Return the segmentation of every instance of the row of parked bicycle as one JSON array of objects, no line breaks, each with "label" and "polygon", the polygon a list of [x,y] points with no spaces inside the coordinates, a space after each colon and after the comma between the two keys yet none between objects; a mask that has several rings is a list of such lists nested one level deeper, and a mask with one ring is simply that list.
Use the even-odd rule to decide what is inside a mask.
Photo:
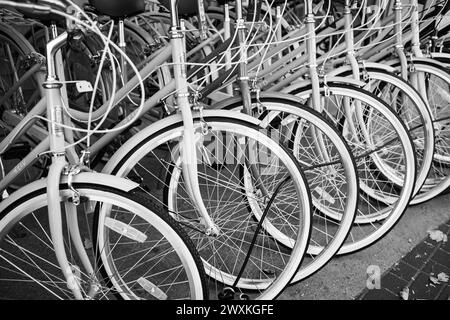
[{"label": "row of parked bicycle", "polygon": [[311,276],[335,256],[364,249],[387,235],[409,206],[427,201],[446,191],[449,186],[450,69],[448,0],[383,0],[341,1],[283,0],[213,1],[191,0],[42,0],[0,1],[0,193],[0,299],[274,299],[288,286]]}]

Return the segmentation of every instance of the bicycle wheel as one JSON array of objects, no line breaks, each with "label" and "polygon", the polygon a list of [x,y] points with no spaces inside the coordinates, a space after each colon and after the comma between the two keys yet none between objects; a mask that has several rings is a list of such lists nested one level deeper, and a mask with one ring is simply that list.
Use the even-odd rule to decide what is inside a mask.
[{"label": "bicycle wheel", "polygon": [[[382,101],[364,90],[342,84],[327,83],[326,87],[321,89],[321,110],[342,134],[349,146],[356,162],[361,192],[358,210],[354,225],[345,243],[339,251],[339,254],[348,253],[364,248],[382,238],[395,224],[406,209],[414,191],[416,172],[416,161],[414,147],[410,136],[403,123],[395,113]],[[403,184],[394,183],[379,174],[379,170],[374,170],[374,162],[381,158],[387,164],[392,177],[403,180]],[[312,89],[308,87],[295,89],[293,93],[307,101]]]},{"label": "bicycle wheel", "polygon": [[434,66],[418,61],[414,61],[415,74],[420,76],[422,80],[415,84],[428,103],[434,126],[435,140],[435,151],[431,168],[427,179],[421,191],[416,198],[419,198],[421,202],[429,200],[443,192],[450,187],[450,148],[449,144],[450,138],[450,130],[449,132],[450,118],[450,98],[448,94],[450,87],[450,75],[446,72]]},{"label": "bicycle wheel", "polygon": [[[151,196],[165,206],[176,220],[183,226],[194,242],[202,258],[210,283],[211,298],[223,297],[230,287],[235,293],[246,294],[252,299],[271,299],[276,297],[290,281],[299,267],[309,242],[311,221],[310,212],[311,205],[308,187],[295,159],[279,145],[261,132],[254,122],[238,120],[235,112],[216,112],[214,116],[207,116],[208,112],[204,110],[204,118],[195,118],[195,127],[197,131],[199,184],[206,209],[221,232],[218,236],[207,235],[195,203],[191,201],[183,179],[178,145],[183,133],[183,125],[180,117],[172,117],[167,123],[159,125],[160,129],[150,127],[138,134],[131,143],[113,157],[114,164],[109,167],[113,174],[142,182]],[[292,242],[289,248],[283,246],[264,230],[270,225],[277,229],[279,237]],[[256,220],[248,202],[249,197],[263,216],[261,221]],[[251,180],[246,186],[242,183],[243,176]]]},{"label": "bicycle wheel", "polygon": [[[204,271],[197,253],[186,235],[168,215],[162,213],[135,190],[127,193],[116,189],[90,183],[76,184],[72,186],[80,193],[81,205],[75,206],[71,200],[74,195],[66,183],[61,183],[61,204],[63,212],[63,232],[65,236],[65,248],[72,270],[61,270],[56,260],[48,224],[47,196],[45,187],[38,188],[31,194],[17,196],[11,195],[12,200],[2,206],[0,225],[0,297],[7,299],[69,299],[73,298],[70,286],[75,284],[66,281],[64,275],[67,271],[80,287],[85,297],[89,299],[202,299],[207,297],[207,291]],[[89,261],[84,260],[77,254],[75,237],[77,232]],[[71,231],[69,236],[69,225],[77,225],[75,232]],[[91,265],[92,273],[87,272],[86,262]],[[93,227],[93,218],[97,221]]]},{"label": "bicycle wheel", "polygon": [[[413,141],[416,152],[417,166],[417,175],[414,195],[418,194],[426,180],[432,164],[433,160],[435,141],[434,137],[433,122],[428,106],[421,96],[419,92],[406,81],[394,74],[372,66],[365,68],[363,72],[366,76],[364,89],[372,93],[388,104],[396,113],[407,127]],[[390,166],[382,158],[374,157],[374,169],[378,169],[381,175],[395,183],[403,183],[402,179],[396,179],[395,174],[393,175]],[[411,205],[421,202],[420,196],[411,201]],[[343,75],[348,76],[352,73],[348,70],[336,75],[342,76]],[[370,114],[368,121],[370,121]]]},{"label": "bicycle wheel", "polygon": [[[297,282],[313,274],[323,267],[336,253],[344,242],[352,226],[356,212],[359,193],[358,179],[354,160],[348,147],[338,131],[323,117],[317,112],[298,103],[298,98],[286,95],[264,93],[257,99],[252,97],[253,115],[261,121],[260,126],[266,130],[267,134],[290,150],[301,165],[311,191],[313,206],[313,222],[310,242],[304,261],[292,282]],[[243,109],[240,99],[232,99],[228,102],[224,101],[216,106],[225,109],[239,111]],[[264,229],[276,239],[276,230],[272,230],[271,225]],[[249,205],[253,204],[249,197]],[[254,208],[252,212],[259,213]]]}]

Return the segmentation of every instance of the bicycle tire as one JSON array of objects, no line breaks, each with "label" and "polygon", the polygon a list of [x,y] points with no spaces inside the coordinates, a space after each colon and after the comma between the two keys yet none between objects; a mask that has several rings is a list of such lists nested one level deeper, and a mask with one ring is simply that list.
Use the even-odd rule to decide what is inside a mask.
[{"label": "bicycle tire", "polygon": [[[343,254],[358,251],[380,240],[398,221],[408,206],[415,187],[416,161],[414,147],[410,136],[404,124],[385,102],[373,95],[359,88],[339,83],[327,83],[326,87],[321,87],[321,96],[328,105],[329,110],[321,109],[337,128],[343,132],[346,140],[352,151],[357,164],[360,181],[361,194],[358,211],[354,226],[350,232],[346,242],[337,254]],[[387,191],[382,190],[383,185],[378,186],[377,177],[372,175],[367,165],[371,159],[371,153],[386,151],[386,156],[390,155],[387,149],[392,144],[401,153],[401,157],[395,157],[392,161],[399,161],[405,165],[401,171],[404,177],[405,183],[401,190],[390,187]],[[359,100],[365,108],[374,112],[380,120],[379,127],[373,127],[373,134],[359,132],[367,129],[366,124],[359,119],[350,121],[358,123],[359,129],[352,134],[351,129],[345,127],[346,119],[339,97],[345,102]],[[312,90],[310,85],[290,91],[296,95],[307,99]],[[387,192],[391,197],[386,201],[372,198],[371,194],[379,190],[381,194]],[[381,133],[388,128],[396,136],[390,140],[386,132]],[[350,113],[352,120],[357,112]],[[377,137],[379,142],[371,142]],[[371,145],[380,147],[370,149]],[[367,140],[367,146],[362,142]],[[356,108],[353,103],[352,108]]]},{"label": "bicycle tire", "polygon": [[[134,170],[138,170],[142,177],[141,181],[149,183],[153,180],[159,180],[160,186],[151,185],[146,188],[161,205],[168,207],[170,213],[178,219],[197,244],[197,248],[204,261],[207,272],[213,283],[210,288],[212,298],[216,298],[231,285],[235,291],[255,299],[272,299],[279,295],[294,276],[302,260],[308,244],[310,235],[310,194],[302,172],[294,158],[280,146],[258,131],[258,127],[251,123],[231,117],[219,116],[209,117],[204,114],[203,119],[195,118],[195,126],[198,130],[203,122],[214,132],[225,132],[231,135],[238,134],[244,137],[259,137],[251,141],[257,141],[284,159],[287,172],[296,179],[291,179],[297,198],[292,204],[295,211],[283,212],[296,212],[293,219],[296,224],[291,227],[300,231],[291,230],[296,243],[291,250],[280,251],[272,237],[263,231],[258,234],[258,248],[250,253],[251,266],[239,279],[236,274],[243,259],[247,254],[249,240],[244,240],[245,232],[254,237],[256,224],[243,199],[248,196],[246,192],[241,190],[240,173],[236,175],[226,167],[228,163],[222,164],[206,165],[199,170],[205,206],[209,208],[219,228],[226,231],[223,235],[208,239],[202,234],[194,204],[188,199],[181,183],[177,183],[178,189],[172,192],[176,202],[170,201],[167,191],[169,187],[166,181],[181,181],[182,177],[178,165],[179,157],[174,155],[178,137],[182,137],[183,127],[181,119],[162,129],[151,133],[151,128],[139,133],[131,145],[123,152],[119,150],[109,171],[116,175],[133,179]],[[241,239],[237,241],[245,248],[228,251],[227,237]],[[283,192],[276,198],[275,211],[277,206],[289,209],[283,199]],[[284,222],[280,222],[273,210],[269,210],[271,223],[277,223],[282,227]],[[225,182],[208,189],[208,183],[214,182],[214,174]],[[224,247],[223,256],[219,254],[213,255],[207,250]],[[160,166],[160,175],[151,172],[144,166],[151,167],[153,172]],[[244,169],[237,161],[233,166],[234,170]],[[167,159],[161,155],[161,151],[167,152]],[[267,271],[276,269],[277,275]],[[289,214],[282,219],[288,221]],[[227,220],[219,217],[230,216]],[[255,198],[262,198],[255,193]],[[177,207],[170,207],[175,202]],[[262,253],[265,260],[260,260]],[[165,147],[157,149],[157,145]],[[176,173],[179,178],[173,178]],[[188,219],[192,214],[194,219]],[[245,229],[240,230],[239,225]],[[214,160],[214,155],[209,156]],[[217,199],[213,196],[217,194]]]},{"label": "bicycle tire", "polygon": [[[85,235],[84,244],[86,250],[90,252],[91,263],[95,266],[100,264],[107,269],[113,268],[117,273],[102,279],[101,268],[94,268],[96,278],[101,282],[95,283],[99,288],[98,298],[111,298],[134,299],[139,298],[166,299],[182,297],[186,294],[192,298],[199,299],[207,298],[206,278],[199,257],[188,237],[168,215],[162,213],[138,192],[134,190],[127,192],[93,183],[74,183],[73,186],[80,194],[82,202],[78,208],[78,212],[85,210],[86,224],[79,228],[80,236]],[[17,197],[3,205],[2,216],[0,223],[1,242],[0,259],[2,263],[1,271],[3,284],[0,288],[3,297],[14,298],[23,297],[27,299],[64,298],[72,298],[66,283],[55,259],[51,241],[46,230],[47,213],[45,209],[47,200],[45,184],[31,193]],[[131,235],[125,236],[125,232],[113,227],[111,222],[105,228],[107,219],[97,221],[95,226],[101,231],[106,228],[126,239],[123,243],[115,242],[113,247],[107,250],[115,250],[122,255],[125,250],[129,263],[134,254],[140,254],[137,244],[144,246],[154,240],[161,245],[166,239],[170,246],[164,260],[165,265],[158,270],[162,253],[158,253],[163,246],[154,249],[156,253],[144,248],[144,257],[148,258],[141,266],[133,265],[137,274],[132,274],[133,268],[123,266],[120,275],[122,280],[126,278],[130,283],[124,281],[121,286],[114,282],[115,278],[119,277],[118,260],[113,263],[109,261],[113,254],[106,257],[104,247],[98,247],[101,238],[89,237],[93,233],[90,229],[94,208],[98,208],[100,201],[106,208],[103,212],[112,212],[112,206],[117,206],[124,221],[128,209],[137,214],[127,224],[114,219],[118,226],[126,227]],[[70,243],[71,237],[66,239],[66,252],[70,254],[71,264],[79,271],[77,280],[85,290],[93,276],[81,273],[80,262],[73,254],[73,249]],[[73,193],[67,183],[60,183],[62,207],[72,206]],[[170,268],[164,271],[166,266],[171,266],[180,271],[179,284],[173,282],[174,288],[164,287],[165,276],[169,285],[171,273]],[[18,283],[31,279],[25,289],[16,283],[11,288],[11,279],[6,278],[9,270],[9,276],[21,276]],[[133,220],[150,222],[156,227],[150,230],[150,225],[144,229],[137,224],[132,225]],[[139,242],[132,232],[147,236],[144,242]],[[23,234],[8,234],[18,224]],[[160,271],[164,276],[157,283]],[[183,288],[182,283],[188,283],[188,288]],[[146,233],[147,229],[155,234]],[[152,268],[155,272],[153,277],[151,272]],[[117,248],[119,244],[126,247]],[[109,281],[116,285],[111,287]],[[111,246],[111,242],[104,242]],[[112,240],[114,235],[107,239]],[[12,266],[12,271],[7,267]],[[157,234],[159,230],[161,237]]]}]

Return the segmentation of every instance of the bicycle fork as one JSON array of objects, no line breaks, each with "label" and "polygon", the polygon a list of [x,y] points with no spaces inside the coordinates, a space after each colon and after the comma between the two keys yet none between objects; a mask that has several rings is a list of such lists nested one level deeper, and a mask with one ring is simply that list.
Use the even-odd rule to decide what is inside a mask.
[{"label": "bicycle fork", "polygon": [[[311,107],[322,114],[326,106],[322,102],[320,83],[317,67],[315,29],[315,17],[312,9],[313,5],[311,0],[307,0],[305,4],[305,24],[307,29],[306,48],[306,52],[308,56],[308,65],[312,91],[310,98]],[[324,137],[317,129],[313,128],[313,135],[314,143],[318,150],[318,154],[322,159],[320,160],[328,162],[330,161]]]},{"label": "bicycle fork", "polygon": [[176,87],[176,99],[179,110],[181,113],[184,127],[182,139],[180,143],[180,154],[182,161],[182,173],[185,181],[187,192],[196,205],[204,224],[207,235],[216,236],[220,235],[220,230],[213,221],[208,212],[203,201],[199,185],[197,162],[197,145],[193,117],[189,97],[186,66],[186,53],[184,39],[184,31],[179,21],[177,8],[178,0],[171,0],[171,11],[172,25],[170,29],[170,33],[172,46],[172,54],[174,66],[174,75]]},{"label": "bicycle fork", "polygon": [[[69,262],[65,249],[62,222],[62,215],[60,201],[60,195],[59,184],[63,170],[68,166],[65,157],[65,136],[63,127],[64,119],[61,90],[62,84],[57,75],[56,65],[55,60],[58,60],[57,52],[67,40],[67,33],[64,33],[48,43],[47,48],[47,76],[43,86],[45,90],[47,101],[47,116],[50,121],[48,126],[49,130],[50,150],[52,154],[52,162],[49,170],[47,182],[48,211],[50,232],[57,260],[67,282],[68,288],[73,292],[75,299],[84,299],[80,283],[73,273],[73,268]],[[67,222],[70,236],[73,242],[77,253],[82,262],[83,266],[92,279],[94,276],[94,271],[83,245],[79,232],[77,217],[76,204],[66,204],[66,210]],[[89,295],[95,295],[96,289],[94,284],[89,290]]]},{"label": "bicycle fork", "polygon": [[[363,107],[360,100],[356,100],[353,104],[349,100],[348,98],[344,98],[344,110],[345,116],[348,120],[349,132],[354,139],[360,143],[366,141],[371,141],[363,116]],[[344,9],[345,29],[345,41],[347,49],[347,60],[351,67],[354,79],[360,81],[361,81],[359,64],[355,54],[354,36],[353,29],[353,17],[350,6],[350,0],[346,0]],[[355,114],[355,119],[353,119],[353,111]],[[365,139],[360,139],[360,134]],[[352,105],[355,107],[352,111]]]},{"label": "bicycle fork", "polygon": [[[236,0],[236,10],[237,18],[236,23],[237,37],[239,45],[239,60],[240,60],[238,68],[239,72],[238,80],[242,101],[243,108],[242,112],[251,116],[253,116],[253,109],[251,93],[251,89],[249,83],[250,79],[247,64],[248,59],[247,48],[245,19],[243,17],[242,0]],[[263,183],[260,171],[256,166],[258,157],[257,150],[257,146],[253,143],[249,143],[245,150],[246,158],[245,163],[254,182],[255,190],[259,190],[265,199],[269,199],[271,196]],[[253,1],[249,6],[256,5]],[[250,6],[248,10],[253,10]]]},{"label": "bicycle fork", "polygon": [[[418,1],[416,0],[412,0],[411,3],[412,8],[411,17],[411,28],[412,38],[411,42],[412,48],[412,55],[417,58],[423,58],[423,54],[420,48],[420,33],[419,24]],[[411,82],[416,89],[417,89],[424,99],[426,101],[428,101],[428,94],[426,88],[425,81],[425,77],[423,73],[412,70],[410,77]]]}]

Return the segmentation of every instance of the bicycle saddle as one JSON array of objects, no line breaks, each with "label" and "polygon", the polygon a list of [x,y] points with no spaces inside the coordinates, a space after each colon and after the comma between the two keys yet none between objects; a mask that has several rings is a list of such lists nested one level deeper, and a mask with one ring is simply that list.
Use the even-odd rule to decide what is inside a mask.
[{"label": "bicycle saddle", "polygon": [[95,8],[96,11],[101,14],[116,19],[124,18],[134,16],[144,12],[145,10],[145,0],[89,0],[90,5]]},{"label": "bicycle saddle", "polygon": [[[198,14],[198,0],[179,0],[178,3],[178,14],[182,16],[190,16]],[[167,8],[170,12],[170,6],[171,0],[158,0],[163,7]],[[204,1],[205,10],[207,9],[208,5],[206,1]]]}]

